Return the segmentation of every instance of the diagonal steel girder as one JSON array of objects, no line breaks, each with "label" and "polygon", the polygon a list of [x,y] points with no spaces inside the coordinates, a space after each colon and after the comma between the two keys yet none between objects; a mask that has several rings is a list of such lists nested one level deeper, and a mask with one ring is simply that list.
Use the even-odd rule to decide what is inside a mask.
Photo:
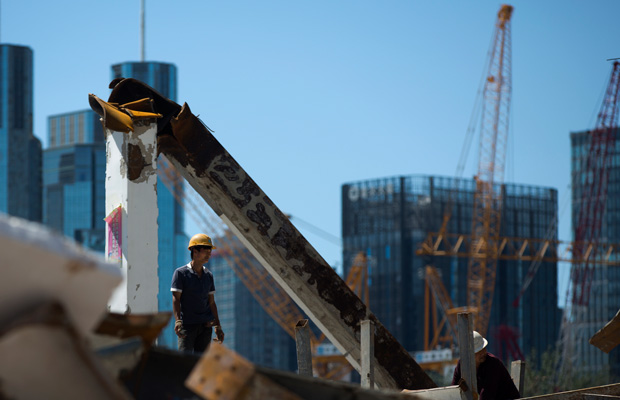
[{"label": "diagonal steel girder", "polygon": [[187,104],[181,106],[166,98],[150,87],[135,79],[112,81],[113,90],[109,98],[110,103],[124,104],[150,97],[155,112],[164,115],[158,121],[158,151],[166,155],[177,170],[223,220],[289,295],[342,353],[356,370],[360,371],[360,322],[365,319],[373,320],[375,327],[375,381],[380,387],[400,389],[424,389],[436,387],[434,383],[409,354],[299,232],[287,218],[216,139],[209,130],[190,110]]}]

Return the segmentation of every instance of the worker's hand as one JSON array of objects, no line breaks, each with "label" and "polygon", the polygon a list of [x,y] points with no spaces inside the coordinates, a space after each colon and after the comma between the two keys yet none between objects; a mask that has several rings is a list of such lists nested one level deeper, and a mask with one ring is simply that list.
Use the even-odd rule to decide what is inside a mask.
[{"label": "worker's hand", "polygon": [[214,327],[216,336],[215,342],[223,343],[225,335],[221,327],[222,326],[217,325]]},{"label": "worker's hand", "polygon": [[182,332],[183,324],[181,320],[176,320],[175,323],[174,330],[177,336],[182,338],[186,335]]}]

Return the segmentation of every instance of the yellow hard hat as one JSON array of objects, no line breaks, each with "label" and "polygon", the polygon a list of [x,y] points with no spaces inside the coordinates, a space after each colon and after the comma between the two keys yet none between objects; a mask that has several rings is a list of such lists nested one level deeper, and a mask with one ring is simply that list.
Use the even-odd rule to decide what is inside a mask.
[{"label": "yellow hard hat", "polygon": [[195,235],[190,239],[188,247],[188,250],[195,246],[209,246],[214,249],[217,248],[213,245],[212,240],[208,235],[200,233]]}]

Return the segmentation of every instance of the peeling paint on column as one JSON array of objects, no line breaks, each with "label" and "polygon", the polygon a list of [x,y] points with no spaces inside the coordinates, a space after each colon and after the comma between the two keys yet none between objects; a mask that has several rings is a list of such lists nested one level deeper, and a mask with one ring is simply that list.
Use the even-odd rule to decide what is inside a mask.
[{"label": "peeling paint on column", "polygon": [[127,156],[128,160],[128,178],[132,181],[137,182],[141,175],[143,170],[147,164],[139,146],[129,143],[128,146]]},{"label": "peeling paint on column", "polygon": [[156,173],[156,169],[153,168],[153,159],[156,155],[153,145],[146,145],[140,139],[139,135],[135,140],[127,144],[128,176],[129,179],[135,183],[141,183],[147,181],[150,176]]}]

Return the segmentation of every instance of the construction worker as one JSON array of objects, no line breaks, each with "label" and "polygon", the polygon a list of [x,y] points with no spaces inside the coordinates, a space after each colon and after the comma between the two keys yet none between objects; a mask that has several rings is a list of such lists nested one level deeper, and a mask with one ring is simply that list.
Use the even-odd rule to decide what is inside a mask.
[{"label": "construction worker", "polygon": [[[488,400],[493,399],[497,400],[514,399],[520,398],[520,395],[510,375],[501,360],[492,354],[487,352],[486,348],[488,341],[481,335],[477,331],[473,331],[473,339],[476,366],[477,386],[477,390],[479,394],[479,400]],[[457,385],[461,380],[461,376],[460,359],[453,373],[452,385]]]},{"label": "construction worker", "polygon": [[217,308],[214,297],[215,289],[213,275],[204,265],[209,261],[212,249],[216,248],[207,234],[195,234],[190,240],[188,246],[191,256],[191,262],[175,270],[172,278],[171,289],[173,297],[173,312],[175,319],[174,330],[178,337],[178,350],[193,353],[201,353],[205,351],[211,340],[212,334],[214,328],[218,342],[224,342],[224,333],[220,325]]}]

